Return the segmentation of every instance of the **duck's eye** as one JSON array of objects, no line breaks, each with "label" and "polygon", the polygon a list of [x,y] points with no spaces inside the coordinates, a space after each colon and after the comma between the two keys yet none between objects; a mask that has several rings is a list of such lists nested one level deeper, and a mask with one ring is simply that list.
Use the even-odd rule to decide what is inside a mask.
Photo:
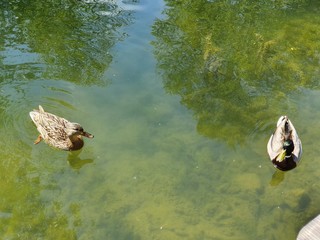
[{"label": "duck's eye", "polygon": [[287,141],[285,141],[283,145],[285,146],[283,147],[287,147],[291,145],[291,143]]},{"label": "duck's eye", "polygon": [[283,143],[283,147],[286,148],[290,147],[294,147],[294,144],[292,140],[287,140]]},{"label": "duck's eye", "polygon": [[83,132],[83,128],[81,127],[76,127],[75,129],[76,131]]}]

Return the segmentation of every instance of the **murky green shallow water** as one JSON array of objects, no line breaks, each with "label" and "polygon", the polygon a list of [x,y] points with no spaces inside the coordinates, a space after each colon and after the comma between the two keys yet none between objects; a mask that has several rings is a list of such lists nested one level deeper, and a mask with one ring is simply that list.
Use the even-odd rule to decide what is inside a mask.
[{"label": "murky green shallow water", "polygon": [[[126,3],[107,1],[45,1],[16,1],[1,3],[0,76],[0,130],[2,138],[0,156],[0,239],[269,239],[295,239],[300,228],[320,212],[319,159],[319,115],[320,95],[319,88],[320,6],[317,1],[257,1],[251,4],[235,1],[135,1]],[[43,143],[33,145],[37,132],[27,113],[40,104],[51,112],[82,124],[87,131],[95,135],[95,139],[85,139],[85,147],[78,155],[52,149]],[[266,153],[266,144],[280,114],[287,114],[292,120],[303,142],[303,158],[299,167],[287,173],[275,172]]]}]

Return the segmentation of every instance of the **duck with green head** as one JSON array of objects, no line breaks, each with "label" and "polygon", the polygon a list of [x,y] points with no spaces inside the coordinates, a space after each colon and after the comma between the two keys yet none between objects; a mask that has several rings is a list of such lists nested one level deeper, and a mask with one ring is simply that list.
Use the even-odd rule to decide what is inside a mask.
[{"label": "duck with green head", "polygon": [[293,125],[287,116],[281,116],[277,123],[277,127],[275,131],[271,136],[269,140],[267,145],[267,149],[270,159],[275,167],[283,171],[287,171],[292,169],[296,167],[299,162],[301,158],[302,152],[302,145],[297,133]]}]

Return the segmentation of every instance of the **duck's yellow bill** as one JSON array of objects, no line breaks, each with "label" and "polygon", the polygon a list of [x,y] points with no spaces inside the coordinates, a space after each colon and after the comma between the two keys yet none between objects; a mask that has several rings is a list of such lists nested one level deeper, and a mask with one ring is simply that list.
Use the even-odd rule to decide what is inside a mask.
[{"label": "duck's yellow bill", "polygon": [[276,161],[281,162],[283,161],[286,155],[286,150],[282,150],[280,154],[277,156]]}]

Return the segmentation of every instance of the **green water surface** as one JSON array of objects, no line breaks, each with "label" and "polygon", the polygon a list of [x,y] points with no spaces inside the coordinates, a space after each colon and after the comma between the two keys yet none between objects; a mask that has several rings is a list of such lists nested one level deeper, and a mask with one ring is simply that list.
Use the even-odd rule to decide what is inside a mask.
[{"label": "green water surface", "polygon": [[[78,0],[15,0],[0,2],[0,131],[2,138],[0,144],[0,239],[8,240],[23,239],[95,240],[106,239],[165,239],[191,239],[244,240],[251,239],[282,240],[295,239],[300,229],[310,220],[320,213],[320,158],[320,110],[320,2],[313,0],[246,1],[228,0]],[[54,149],[43,143],[33,145],[38,133],[27,113],[40,104],[46,110],[73,121],[81,123],[85,130],[93,134],[95,139],[85,139],[85,146],[80,153],[70,153]],[[266,145],[279,117],[286,113],[296,127],[303,144],[303,157],[299,166],[290,172],[277,172],[268,159]]]}]

